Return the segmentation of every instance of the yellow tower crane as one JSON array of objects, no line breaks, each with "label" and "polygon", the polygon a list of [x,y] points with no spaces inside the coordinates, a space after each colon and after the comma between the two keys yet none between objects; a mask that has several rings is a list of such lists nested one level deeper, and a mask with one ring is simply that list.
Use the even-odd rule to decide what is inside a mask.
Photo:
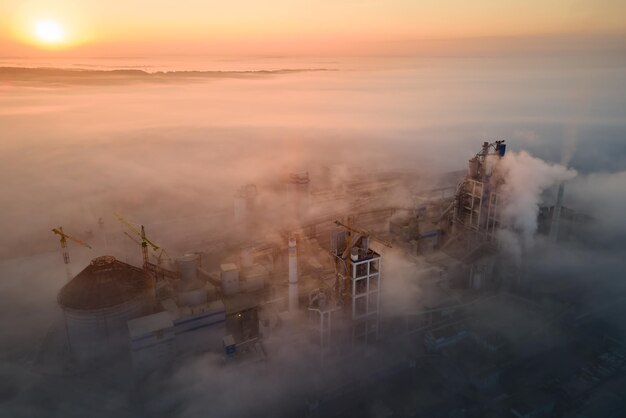
[{"label": "yellow tower crane", "polygon": [[164,256],[168,261],[174,261],[172,259],[164,248],[161,248],[157,256],[156,252],[151,254],[156,260],[157,264],[155,265],[150,263],[149,266],[154,269],[156,276],[157,281],[161,280],[166,277],[173,279],[177,279],[180,278],[179,273],[170,270],[163,267],[162,264]]},{"label": "yellow tower crane", "polygon": [[145,270],[149,270],[149,260],[148,245],[155,251],[159,249],[160,247],[146,237],[145,229],[143,225],[141,225],[141,229],[139,230],[133,226],[133,225],[118,214],[114,212],[114,214],[118,220],[129,228],[133,234],[140,238],[141,241],[139,241],[129,233],[125,231],[124,233],[130,238],[141,246],[142,250],[143,262],[143,266]]},{"label": "yellow tower crane", "polygon": [[52,232],[60,237],[60,241],[63,255],[63,259],[65,264],[70,264],[70,260],[68,248],[67,243],[68,239],[73,241],[81,245],[90,249],[93,247],[86,243],[81,240],[71,236],[63,231],[63,229],[61,226],[58,228],[52,228]]}]

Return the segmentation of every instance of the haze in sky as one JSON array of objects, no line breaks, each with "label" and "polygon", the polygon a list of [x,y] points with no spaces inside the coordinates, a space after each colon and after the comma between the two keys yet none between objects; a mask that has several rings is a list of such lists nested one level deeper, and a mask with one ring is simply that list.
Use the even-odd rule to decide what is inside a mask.
[{"label": "haze in sky", "polygon": [[315,2],[282,0],[239,0],[224,2],[192,0],[181,3],[166,1],[99,1],[7,0],[0,4],[0,51],[3,56],[30,56],[52,51],[58,53],[83,56],[119,56],[159,54],[266,55],[270,54],[309,55],[332,55],[409,54],[426,49],[435,53],[452,46],[439,44],[422,45],[424,40],[440,40],[481,38],[481,47],[489,47],[498,37],[574,36],[592,37],[600,35],[621,36],[626,30],[626,4],[616,0],[573,0],[500,2],[488,0],[469,2],[456,0],[434,1],[393,0],[382,2],[373,0],[351,1],[320,0]]},{"label": "haze in sky", "polygon": [[[105,218],[106,240],[93,241],[94,251],[74,245],[70,252],[76,271],[100,254],[109,254],[140,266],[140,249],[118,229],[112,211],[145,224],[154,240],[175,254],[197,247],[199,242],[217,242],[228,231],[217,221],[232,213],[234,191],[245,183],[256,183],[265,202],[275,199],[266,185],[282,181],[292,169],[309,169],[314,182],[323,166],[357,167],[364,172],[401,171],[436,173],[463,169],[483,139],[506,139],[510,153],[525,150],[549,162],[564,162],[580,174],[567,186],[566,204],[600,219],[601,228],[587,244],[599,241],[598,247],[562,248],[558,254],[541,253],[532,269],[533,278],[602,282],[606,290],[623,267],[623,213],[626,178],[626,124],[624,120],[626,75],[623,63],[613,57],[489,57],[476,58],[328,59],[252,59],[194,60],[196,67],[214,69],[328,68],[325,71],[224,72],[151,74],[155,70],[185,68],[178,60],[136,59],[132,64],[148,71],[110,72],[129,64],[125,59],[66,60],[63,70],[0,69],[0,178],[2,182],[0,229],[0,291],[2,298],[0,361],[3,401],[0,411],[13,417],[166,416],[174,404],[181,417],[202,416],[208,409],[224,417],[254,416],[261,402],[267,410],[287,405],[311,383],[290,354],[278,357],[283,361],[258,383],[257,370],[241,375],[228,373],[215,366],[218,361],[212,354],[185,365],[165,382],[164,396],[146,404],[155,410],[141,412],[128,387],[112,382],[109,376],[124,376],[123,371],[107,366],[106,372],[57,381],[56,374],[33,367],[45,356],[46,335],[62,335],[56,295],[66,280],[58,242],[49,229],[61,225],[81,236],[98,229],[98,218]],[[388,289],[397,288],[387,306],[404,306],[415,301],[413,288],[401,287],[400,274],[390,272]],[[538,326],[524,314],[508,330]],[[415,265],[388,260],[386,266],[411,272]],[[12,65],[46,61],[12,60]],[[281,210],[269,213],[279,222]]]}]

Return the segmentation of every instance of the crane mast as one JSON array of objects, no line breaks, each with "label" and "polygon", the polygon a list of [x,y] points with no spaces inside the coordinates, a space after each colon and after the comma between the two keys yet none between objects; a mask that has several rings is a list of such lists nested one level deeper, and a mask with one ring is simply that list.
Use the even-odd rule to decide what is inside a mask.
[{"label": "crane mast", "polygon": [[91,249],[92,247],[88,244],[83,241],[72,236],[64,232],[62,227],[60,226],[57,228],[53,228],[52,232],[60,237],[60,241],[62,252],[64,264],[65,266],[67,279],[68,281],[72,279],[72,274],[70,266],[70,259],[68,247],[68,240],[74,241],[76,243],[87,248]]},{"label": "crane mast", "polygon": [[130,238],[141,246],[142,255],[143,263],[143,268],[148,271],[149,265],[149,253],[148,248],[149,246],[155,251],[161,247],[147,238],[144,226],[142,224],[140,230],[136,228],[129,222],[118,214],[115,213],[116,218],[122,223],[127,226],[134,235],[140,238],[141,241],[136,240],[132,235],[125,231],[124,233]]},{"label": "crane mast", "polygon": [[92,247],[88,244],[81,240],[69,235],[63,231],[63,227],[60,226],[59,228],[53,228],[52,232],[60,237],[60,242],[63,256],[64,264],[70,264],[70,260],[68,247],[67,243],[68,239],[73,241],[84,247],[91,249]]}]

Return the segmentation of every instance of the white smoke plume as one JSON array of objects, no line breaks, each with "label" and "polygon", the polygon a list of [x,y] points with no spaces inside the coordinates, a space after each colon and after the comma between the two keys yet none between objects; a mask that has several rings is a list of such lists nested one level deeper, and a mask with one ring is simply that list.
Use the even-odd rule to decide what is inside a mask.
[{"label": "white smoke plume", "polygon": [[624,207],[626,207],[626,170],[614,172],[597,172],[584,176],[580,176],[568,186],[566,193],[571,204],[576,209],[593,216],[595,220],[595,226],[599,228],[599,233],[595,234],[593,238],[612,239],[616,242],[623,242],[622,238],[626,231],[626,225],[623,221],[624,217]]},{"label": "white smoke plume", "polygon": [[523,151],[518,153],[512,152],[507,154],[500,162],[498,169],[505,180],[502,190],[504,197],[504,205],[501,209],[501,219],[504,229],[500,231],[500,239],[505,244],[505,248],[515,256],[518,260],[524,250],[528,249],[533,243],[533,237],[537,229],[537,219],[542,193],[547,189],[575,177],[577,172],[562,165],[549,163],[533,156]]}]

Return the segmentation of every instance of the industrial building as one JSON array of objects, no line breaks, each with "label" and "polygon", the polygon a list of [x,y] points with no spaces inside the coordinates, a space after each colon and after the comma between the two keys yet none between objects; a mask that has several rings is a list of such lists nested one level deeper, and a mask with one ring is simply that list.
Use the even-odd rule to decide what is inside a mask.
[{"label": "industrial building", "polygon": [[[502,186],[507,180],[499,165],[507,150],[504,141],[485,142],[463,172],[451,174],[445,180],[425,190],[403,172],[376,176],[366,172],[337,188],[330,188],[332,173],[321,186],[309,172],[293,173],[274,185],[244,185],[235,194],[232,210],[223,221],[233,230],[172,257],[146,235],[146,229],[118,217],[142,252],[142,269],[108,256],[98,257],[61,289],[58,300],[64,314],[68,344],[73,359],[83,365],[108,356],[129,356],[136,376],[166,371],[190,357],[211,353],[220,357],[225,368],[272,360],[278,343],[303,352],[315,348],[314,362],[319,362],[319,379],[335,370],[347,370],[342,378],[309,394],[304,413],[314,417],[337,407],[334,399],[356,397],[355,389],[427,368],[433,379],[452,382],[466,396],[476,396],[466,388],[493,394],[498,401],[489,402],[489,411],[506,416],[548,416],[556,406],[545,390],[497,394],[509,377],[503,370],[513,367],[513,343],[506,333],[507,309],[522,311],[530,317],[560,318],[567,313],[558,306],[537,306],[521,292],[517,272],[500,248],[498,231],[505,227],[501,212],[504,201]],[[539,232],[560,239],[571,236],[580,224],[591,220],[562,206],[563,186],[559,187],[557,204],[539,209]],[[384,295],[397,284],[418,289],[410,306],[391,306]],[[266,186],[274,196],[282,190],[285,200],[280,202],[284,222],[269,228],[267,218],[276,219],[263,195]],[[409,192],[413,205],[393,206],[387,193],[398,188]],[[409,276],[401,278],[394,264],[399,256],[414,267]],[[527,336],[546,338],[541,328],[519,331]],[[620,354],[613,349],[609,358],[620,360]],[[475,326],[474,318],[482,318],[485,325]],[[357,366],[361,358],[369,367]],[[448,410],[463,408],[450,404]]]},{"label": "industrial building", "polygon": [[[115,215],[129,230],[124,233],[141,246],[143,270],[107,257],[95,258],[91,265],[68,283],[59,294],[59,302],[65,313],[72,353],[78,358],[87,358],[95,346],[104,347],[88,335],[126,335],[128,348],[138,369],[144,370],[173,363],[176,357],[209,351],[220,352],[229,359],[272,336],[273,329],[305,317],[307,331],[318,346],[322,357],[333,356],[363,346],[377,344],[381,335],[381,294],[385,281],[381,249],[397,246],[412,256],[433,256],[432,268],[444,269],[451,285],[455,271],[469,276],[465,287],[480,289],[488,282],[493,269],[493,258],[490,253],[495,230],[499,227],[498,188],[503,181],[497,174],[497,159],[504,155],[504,141],[483,144],[481,151],[470,160],[467,174],[457,186],[450,185],[431,190],[414,192],[415,207],[405,208],[384,206],[384,192],[390,187],[408,182],[403,175],[355,181],[333,195],[312,188],[309,171],[289,174],[287,197],[294,218],[270,242],[255,235],[256,226],[263,224],[261,192],[253,183],[241,187],[234,196],[234,224],[240,234],[228,237],[221,246],[184,254],[173,259],[158,245],[148,238],[144,227],[138,228],[120,216]],[[319,218],[310,218],[308,207],[315,200],[351,199],[356,207],[371,206],[366,211],[350,209],[341,213],[332,212]],[[429,344],[436,350],[442,343],[432,330]],[[80,303],[74,302],[80,286],[89,287],[99,283],[97,289],[81,290]],[[156,264],[150,261],[150,251],[158,255]],[[373,227],[379,231],[365,230],[363,226]]]}]

